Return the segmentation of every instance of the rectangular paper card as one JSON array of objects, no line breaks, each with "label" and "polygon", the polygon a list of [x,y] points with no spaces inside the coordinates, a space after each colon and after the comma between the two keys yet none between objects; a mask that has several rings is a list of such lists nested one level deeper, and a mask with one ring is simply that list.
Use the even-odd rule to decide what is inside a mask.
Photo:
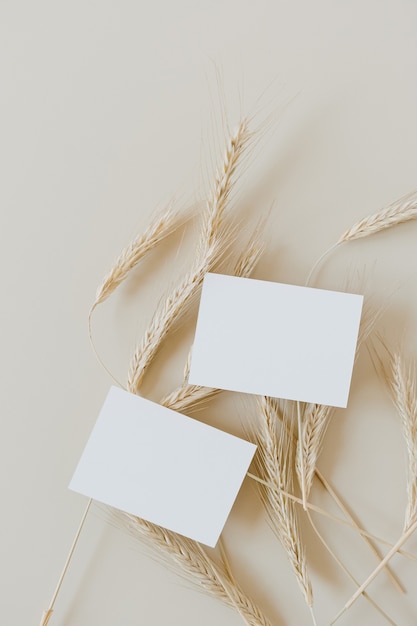
[{"label": "rectangular paper card", "polygon": [[113,386],[102,408],[70,484],[70,489],[129,513],[212,547],[216,544],[255,452],[255,445]]},{"label": "rectangular paper card", "polygon": [[363,296],[358,295],[209,273],[204,280],[192,356],[189,383],[209,387],[342,407],[347,405],[363,301]]}]

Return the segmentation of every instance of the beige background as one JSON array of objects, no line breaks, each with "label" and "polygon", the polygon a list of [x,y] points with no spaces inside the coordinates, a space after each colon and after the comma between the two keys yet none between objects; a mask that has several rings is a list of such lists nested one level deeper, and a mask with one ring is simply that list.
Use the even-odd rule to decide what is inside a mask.
[{"label": "beige background", "polygon": [[[10,626],[36,624],[51,596],[86,501],[66,488],[110,383],[89,347],[86,320],[96,287],[123,245],[146,224],[151,212],[175,195],[179,207],[195,206],[202,198],[224,137],[220,122],[222,108],[233,128],[241,113],[254,115],[263,133],[241,181],[232,216],[242,219],[240,244],[249,233],[248,225],[272,206],[266,253],[255,277],[302,284],[313,262],[352,222],[417,187],[416,161],[417,147],[417,5],[410,0],[374,1],[277,0],[189,2],[1,0],[0,7],[1,125],[0,169],[2,322],[1,327],[1,527],[0,554],[1,622]],[[93,507],[50,623],[55,626],[236,625],[243,623],[237,614],[201,593],[152,558],[141,545],[109,522],[105,508]],[[397,417],[365,351],[357,364],[348,411],[339,411],[330,428],[320,464],[367,529],[394,541],[401,531],[405,499],[405,450]],[[343,288],[347,278],[364,281],[378,308],[388,305],[378,329],[393,341],[402,339],[409,354],[416,356],[417,291],[415,273],[417,224],[412,223],[336,251],[319,276],[320,287]],[[311,624],[309,616],[280,547],[270,532],[252,484],[246,481],[224,533],[237,578],[277,625]],[[102,357],[115,374],[124,380],[130,355],[157,301],[192,257],[192,224],[145,264],[95,317],[95,337]],[[320,626],[328,623],[354,590],[351,584],[325,553],[309,528],[304,528]],[[401,597],[382,574],[369,590],[400,626],[417,624],[416,564],[397,556],[391,564],[409,593]],[[145,385],[145,394],[157,400],[180,380],[189,334],[185,328],[162,354]],[[365,579],[376,560],[353,534],[317,519],[329,542],[359,580]],[[234,432],[241,432],[240,419],[248,407],[231,397],[212,405],[200,418]],[[386,622],[363,600],[359,600],[339,624],[376,626]],[[319,488],[312,494],[317,503],[332,508]],[[417,537],[407,545],[417,554]]]}]

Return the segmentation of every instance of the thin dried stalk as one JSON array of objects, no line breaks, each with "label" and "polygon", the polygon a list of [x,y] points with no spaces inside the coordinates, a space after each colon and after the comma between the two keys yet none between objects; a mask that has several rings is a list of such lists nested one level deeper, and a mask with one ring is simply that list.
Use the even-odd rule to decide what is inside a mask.
[{"label": "thin dried stalk", "polygon": [[125,248],[122,251],[109,272],[105,277],[97,291],[95,300],[92,307],[92,311],[99,304],[105,301],[127,277],[131,270],[133,270],[143,257],[155,246],[175,230],[175,224],[177,217],[177,213],[170,206],[153,220],[143,234],[138,236]]},{"label": "thin dried stalk", "polygon": [[[364,531],[359,525],[355,517],[337,493],[320,471],[316,467],[315,475],[324,488],[329,494],[341,511],[350,522],[347,523],[350,527],[358,532],[363,540],[379,561],[382,561],[382,556],[379,550],[377,549],[372,540],[382,543],[385,541],[380,542],[380,538]],[[395,588],[401,593],[406,593],[404,588],[398,579],[393,573],[389,565],[385,565],[386,572]],[[393,547],[388,541],[384,544]],[[407,554],[410,559],[414,557],[411,555]],[[346,519],[343,523],[346,523]]]},{"label": "thin dried stalk", "polygon": [[353,604],[373,581],[389,562],[392,557],[399,552],[401,548],[408,540],[417,529],[417,519],[407,530],[403,532],[401,536],[375,569],[368,577],[364,583],[358,588],[341,610],[331,622],[329,626],[333,626],[338,620]]},{"label": "thin dried stalk", "polygon": [[408,461],[407,492],[407,504],[404,527],[404,533],[417,521],[417,394],[417,382],[415,366],[407,365],[400,354],[395,354],[392,359],[390,386],[394,402],[400,416],[407,449]]},{"label": "thin dried stalk", "polygon": [[381,211],[365,218],[356,223],[341,236],[337,243],[341,243],[372,235],[401,223],[412,220],[417,219],[417,191],[413,191],[393,203]]},{"label": "thin dried stalk", "polygon": [[[326,541],[315,524],[313,519],[309,510],[307,510],[307,516],[311,526],[317,537],[322,544],[333,559],[354,584],[357,588],[360,584],[346,567]],[[389,623],[393,626],[397,626],[396,624],[368,594],[365,590],[363,593],[364,596],[370,603],[384,618]]]},{"label": "thin dried stalk", "polygon": [[297,515],[294,502],[285,496],[283,492],[292,492],[293,484],[293,460],[294,448],[289,428],[282,424],[277,434],[278,421],[275,404],[270,398],[261,398],[261,423],[255,435],[258,448],[255,458],[258,474],[267,484],[260,487],[262,499],[271,522],[274,531],[284,548],[298,583],[308,606],[312,608],[313,600],[311,584],[308,576],[304,548],[301,540]]},{"label": "thin dried stalk", "polygon": [[241,590],[236,584],[232,582],[226,572],[220,572],[218,568],[213,561],[198,543],[131,515],[123,514],[123,519],[132,533],[148,543],[165,560],[173,564],[191,581],[212,595],[238,611],[248,626],[271,626],[269,621],[260,610]]},{"label": "thin dried stalk", "polygon": [[161,304],[155,313],[141,343],[136,349],[132,358],[128,378],[128,387],[132,392],[137,393],[147,369],[172,326],[185,311],[201,284],[205,274],[211,270],[220,259],[231,240],[230,231],[226,231],[224,227],[224,215],[230,195],[234,187],[237,166],[246,151],[252,135],[249,131],[246,119],[241,121],[236,133],[230,139],[222,165],[216,175],[214,188],[207,206],[204,218],[202,233],[198,247],[197,259],[192,268],[182,280],[180,284]]}]

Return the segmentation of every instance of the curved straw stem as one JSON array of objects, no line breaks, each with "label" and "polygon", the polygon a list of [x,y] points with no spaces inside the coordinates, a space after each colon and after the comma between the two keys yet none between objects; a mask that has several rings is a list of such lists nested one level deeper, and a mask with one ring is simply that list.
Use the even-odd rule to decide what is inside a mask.
[{"label": "curved straw stem", "polygon": [[115,383],[121,388],[127,391],[126,387],[118,380],[106,365],[101,358],[98,352],[94,341],[92,335],[92,315],[96,307],[95,303],[90,310],[88,317],[88,329],[89,341],[94,354],[97,360],[101,366]]},{"label": "curved straw stem", "polygon": [[313,625],[313,626],[317,626],[317,623],[315,618],[313,606],[309,606],[309,608]]},{"label": "curved straw stem", "polygon": [[310,284],[314,275],[327,256],[340,245],[341,242],[337,242],[331,246],[317,259],[309,273],[307,278],[305,284],[306,287],[310,286]]}]

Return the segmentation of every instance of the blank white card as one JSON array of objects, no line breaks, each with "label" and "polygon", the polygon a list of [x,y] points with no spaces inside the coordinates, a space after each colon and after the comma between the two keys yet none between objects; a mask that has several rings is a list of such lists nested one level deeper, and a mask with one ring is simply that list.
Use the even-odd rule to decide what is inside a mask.
[{"label": "blank white card", "polygon": [[209,387],[342,407],[347,405],[363,301],[363,296],[352,294],[208,273],[204,280],[190,369],[189,383]]},{"label": "blank white card", "polygon": [[113,386],[102,408],[70,484],[70,489],[213,547],[217,542],[256,449],[255,445]]}]

